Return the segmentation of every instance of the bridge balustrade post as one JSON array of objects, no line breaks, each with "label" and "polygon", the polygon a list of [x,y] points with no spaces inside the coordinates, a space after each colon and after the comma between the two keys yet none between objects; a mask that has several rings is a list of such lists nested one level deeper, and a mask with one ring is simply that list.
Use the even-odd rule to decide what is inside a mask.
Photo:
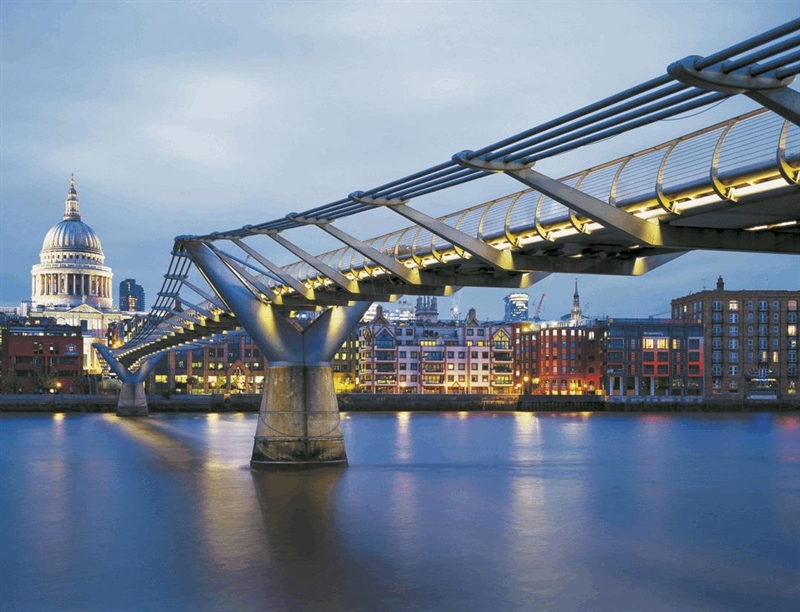
[{"label": "bridge balustrade post", "polygon": [[347,458],[330,361],[368,308],[369,302],[358,303],[352,306],[334,306],[325,311],[304,330],[298,329],[275,308],[257,298],[206,245],[199,242],[186,242],[185,246],[190,257],[254,341],[267,360],[268,364],[250,465],[254,469],[281,469],[285,468],[347,465]]}]

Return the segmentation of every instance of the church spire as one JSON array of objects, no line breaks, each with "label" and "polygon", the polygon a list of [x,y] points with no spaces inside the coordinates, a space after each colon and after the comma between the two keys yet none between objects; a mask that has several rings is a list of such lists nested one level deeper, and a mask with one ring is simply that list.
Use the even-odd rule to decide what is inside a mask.
[{"label": "church spire", "polygon": [[70,187],[65,204],[65,209],[64,220],[75,220],[80,221],[81,219],[79,208],[79,201],[75,187],[74,174],[71,173],[70,178]]},{"label": "church spire", "polygon": [[573,297],[573,304],[571,310],[571,320],[578,320],[582,318],[582,314],[580,304],[580,299],[578,289],[577,278],[575,281],[575,291]]}]

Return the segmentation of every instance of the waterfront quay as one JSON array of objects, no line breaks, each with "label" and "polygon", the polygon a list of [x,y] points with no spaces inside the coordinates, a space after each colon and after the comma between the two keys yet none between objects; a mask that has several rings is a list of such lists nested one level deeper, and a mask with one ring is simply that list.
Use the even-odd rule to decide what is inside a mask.
[{"label": "waterfront quay", "polygon": [[[800,400],[742,400],[668,397],[607,397],[601,396],[549,397],[537,395],[483,395],[369,394],[350,393],[337,395],[339,409],[344,412],[404,412],[485,412],[489,411],[514,412],[634,412],[651,413],[686,412],[775,412],[779,413],[800,412]],[[118,397],[115,393],[106,395],[25,394],[13,395],[0,395],[0,412],[116,413]],[[172,395],[150,394],[147,399],[150,412],[189,412],[211,413],[258,412],[262,398],[261,394]]]}]

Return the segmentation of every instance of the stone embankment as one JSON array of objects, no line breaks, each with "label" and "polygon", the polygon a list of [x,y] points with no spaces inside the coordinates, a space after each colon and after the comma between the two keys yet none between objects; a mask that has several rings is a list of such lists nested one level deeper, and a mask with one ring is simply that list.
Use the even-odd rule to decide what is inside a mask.
[{"label": "stone embankment", "polygon": [[[495,395],[342,394],[338,396],[340,410],[349,412],[442,411],[469,411],[583,412],[800,412],[800,400],[718,400],[698,398],[660,397],[655,398],[586,396],[566,397]],[[44,413],[63,412],[116,412],[117,395],[74,395],[52,394],[48,395],[0,395],[0,412],[40,412]],[[228,396],[216,394],[212,395],[174,395],[168,398],[158,395],[147,396],[150,412],[256,412],[260,408],[261,394],[235,394]]]}]

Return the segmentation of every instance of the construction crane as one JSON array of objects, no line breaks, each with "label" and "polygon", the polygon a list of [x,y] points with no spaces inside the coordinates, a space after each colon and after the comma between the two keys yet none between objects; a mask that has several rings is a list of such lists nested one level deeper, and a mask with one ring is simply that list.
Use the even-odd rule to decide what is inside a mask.
[{"label": "construction crane", "polygon": [[540,298],[538,303],[534,311],[533,320],[537,321],[540,320],[540,315],[545,297],[546,293],[543,293]]}]

